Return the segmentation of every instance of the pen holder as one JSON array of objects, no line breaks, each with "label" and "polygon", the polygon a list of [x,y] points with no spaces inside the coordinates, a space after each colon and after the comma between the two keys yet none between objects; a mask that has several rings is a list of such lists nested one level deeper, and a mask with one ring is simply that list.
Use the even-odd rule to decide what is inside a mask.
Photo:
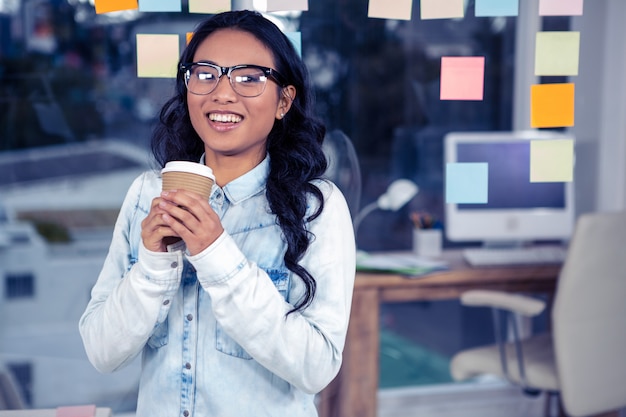
[{"label": "pen holder", "polygon": [[413,250],[419,257],[437,257],[441,255],[442,249],[442,229],[413,229]]}]

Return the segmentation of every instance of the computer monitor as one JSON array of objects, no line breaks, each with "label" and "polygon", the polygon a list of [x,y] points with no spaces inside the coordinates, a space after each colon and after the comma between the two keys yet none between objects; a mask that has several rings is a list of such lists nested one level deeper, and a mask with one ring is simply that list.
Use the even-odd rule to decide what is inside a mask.
[{"label": "computer monitor", "polygon": [[488,201],[484,204],[445,204],[445,225],[446,237],[453,242],[481,241],[488,244],[516,244],[543,241],[567,240],[571,236],[574,222],[573,182],[530,182],[530,142],[534,140],[557,139],[573,139],[569,135],[551,131],[525,131],[521,132],[451,132],[444,137],[445,163],[478,162],[486,162],[488,166]]}]

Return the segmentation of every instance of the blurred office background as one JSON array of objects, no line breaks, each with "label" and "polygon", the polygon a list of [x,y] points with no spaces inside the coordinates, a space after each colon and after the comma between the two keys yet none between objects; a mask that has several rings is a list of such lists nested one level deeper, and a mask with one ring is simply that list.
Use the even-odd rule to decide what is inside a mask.
[{"label": "blurred office background", "polygon": [[[180,34],[182,39],[206,15],[188,14],[187,0],[182,1],[182,13],[145,13],[130,11],[98,15],[89,0],[0,0],[0,235],[0,355],[0,362],[11,370],[27,406],[38,408],[89,402],[132,414],[137,387],[138,363],[114,375],[98,375],[87,362],[77,332],[77,323],[103,260],[117,210],[133,177],[151,165],[148,149],[150,133],[161,105],[173,92],[173,79],[137,77],[135,34],[142,33]],[[626,52],[624,48],[626,8],[621,0],[586,0],[582,17],[538,17],[536,0],[520,0],[520,15],[515,17],[474,17],[474,0],[467,0],[464,19],[421,20],[419,0],[414,0],[411,21],[368,18],[368,0],[311,0],[308,11],[275,13],[270,15],[285,31],[302,33],[302,55],[310,71],[317,97],[317,112],[331,130],[341,130],[353,141],[362,174],[361,207],[375,200],[395,178],[408,178],[417,183],[421,191],[407,206],[396,212],[373,211],[359,228],[358,247],[367,251],[410,250],[412,242],[411,211],[427,211],[444,222],[443,137],[447,132],[525,129],[530,127],[527,94],[531,82],[543,82],[532,75],[534,35],[539,30],[577,30],[581,32],[580,69],[576,81],[576,125],[569,130],[576,136],[576,201],[578,213],[625,208],[626,112]],[[451,385],[447,362],[460,349],[492,341],[492,329],[484,326],[487,310],[464,311],[456,300],[385,305],[382,312],[381,390]],[[441,56],[486,56],[485,85],[483,101],[443,101],[439,99]],[[255,2],[233,1],[233,7],[251,7]],[[544,315],[533,324],[539,329],[547,323]],[[458,246],[445,240],[444,247]]]}]

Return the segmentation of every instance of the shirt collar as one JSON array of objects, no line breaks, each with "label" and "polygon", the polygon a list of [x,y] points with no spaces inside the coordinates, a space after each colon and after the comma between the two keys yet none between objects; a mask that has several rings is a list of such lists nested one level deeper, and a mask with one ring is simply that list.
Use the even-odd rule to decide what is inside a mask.
[{"label": "shirt collar", "polygon": [[[226,196],[231,203],[236,204],[261,192],[264,191],[269,173],[269,155],[267,155],[259,164],[249,171],[241,176],[231,181],[222,188]],[[203,154],[199,161],[201,164],[205,164],[205,155]]]}]

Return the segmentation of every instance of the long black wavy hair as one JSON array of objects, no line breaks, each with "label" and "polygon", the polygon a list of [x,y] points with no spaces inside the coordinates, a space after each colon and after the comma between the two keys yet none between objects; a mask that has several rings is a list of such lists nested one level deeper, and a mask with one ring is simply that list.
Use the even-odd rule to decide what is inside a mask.
[{"label": "long black wavy hair", "polygon": [[[270,168],[266,186],[266,195],[271,211],[276,217],[288,247],[283,259],[287,268],[304,280],[305,294],[290,313],[306,308],[312,302],[316,289],[316,279],[299,263],[313,238],[306,228],[306,222],[318,217],[323,208],[323,196],[319,188],[312,184],[312,180],[322,178],[328,164],[321,148],[326,128],[313,114],[313,93],[310,85],[308,71],[292,43],[277,26],[257,12],[249,11],[233,11],[214,15],[199,25],[181,56],[179,64],[192,62],[198,46],[215,31],[228,28],[244,31],[254,36],[270,50],[273,55],[275,68],[285,79],[287,85],[293,85],[296,89],[296,96],[288,113],[280,120],[276,120],[268,136],[267,148],[270,158]],[[187,93],[182,71],[178,71],[175,95],[164,104],[152,136],[151,146],[154,157],[161,166],[172,160],[198,161],[204,151],[204,144],[192,126],[187,106]],[[313,214],[306,219],[307,199],[310,194],[319,201]]]}]

